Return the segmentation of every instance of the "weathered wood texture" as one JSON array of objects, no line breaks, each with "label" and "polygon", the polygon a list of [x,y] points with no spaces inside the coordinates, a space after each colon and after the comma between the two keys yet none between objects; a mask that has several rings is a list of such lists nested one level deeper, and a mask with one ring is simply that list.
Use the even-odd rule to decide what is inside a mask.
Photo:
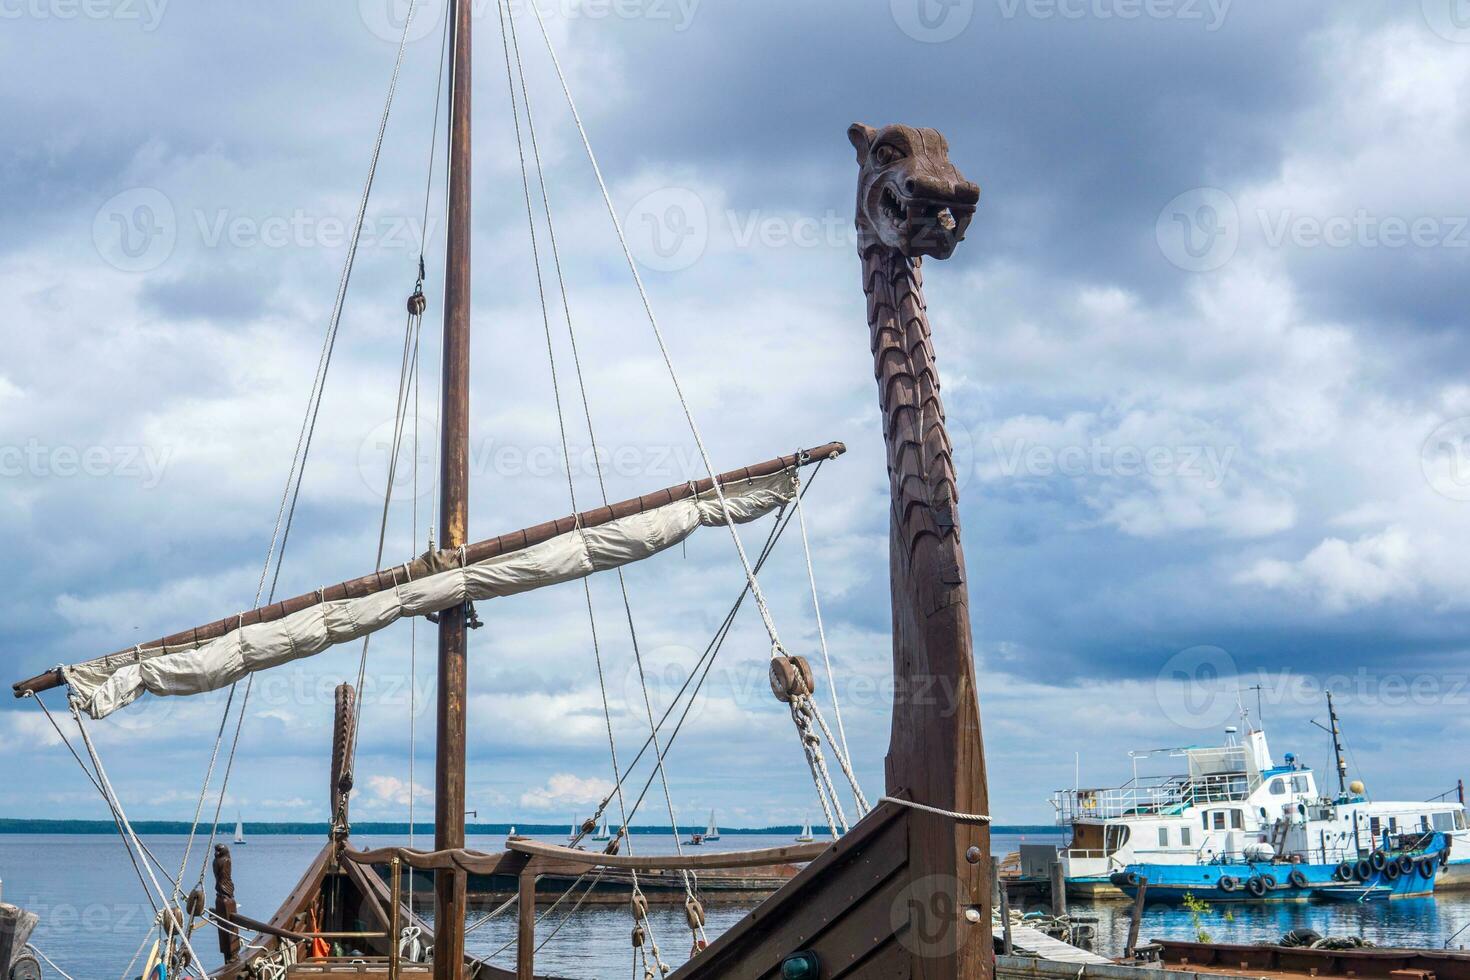
[{"label": "weathered wood texture", "polygon": [[335,689],[333,736],[329,794],[332,832],[335,839],[345,841],[350,831],[350,794],[353,787],[353,760],[356,735],[356,691],[350,684],[342,683]]},{"label": "weathered wood texture", "polygon": [[[237,910],[232,872],[232,861],[229,849],[225,844],[216,844],[212,866],[215,888],[214,914],[224,921],[231,921]],[[224,961],[229,964],[238,958],[240,951],[240,940],[237,934],[223,928],[218,928],[219,947]]]},{"label": "weathered wood texture", "polygon": [[[892,127],[853,136],[860,163],[859,223],[863,279],[887,453],[891,497],[890,552],[895,697],[887,772],[888,793],[947,810],[986,815],[988,800],[973,656],[965,561],[960,534],[958,481],[946,422],[922,279],[923,241],[908,238],[894,248],[892,230],[878,227],[886,215],[872,208],[867,190],[878,188],[905,208],[905,236],[942,206],[968,219],[979,193],[948,163],[946,142],[932,130]],[[912,974],[925,980],[988,978],[994,968],[985,862],[966,860],[971,847],[989,856],[989,829],[917,812],[911,819],[911,876],[933,885],[933,903],[925,914],[935,932],[913,952]],[[978,922],[967,921],[966,910],[977,912]],[[926,196],[915,202],[915,187]]]},{"label": "weathered wood texture", "polygon": [[[445,549],[457,549],[468,544],[471,307],[472,169],[471,111],[472,7],[470,0],[453,0],[449,10],[450,80],[448,186],[443,362],[440,497],[440,542]],[[439,620],[435,802],[435,843],[438,850],[464,847],[466,794],[467,603],[441,612]],[[462,871],[452,869],[435,874],[435,913],[438,930],[434,975],[437,980],[458,980],[462,977],[466,904],[466,878]]]},{"label": "weathered wood texture", "polygon": [[[171,634],[97,659],[151,657],[199,646],[245,625],[276,621],[322,602],[370,596],[408,580],[415,580],[460,564],[458,552],[448,548],[376,572],[250,611]],[[714,482],[708,478],[686,483],[473,543],[467,546],[464,561],[473,563],[539,544],[579,527],[593,528],[710,491]],[[800,452],[789,454],[718,475],[721,486],[774,474],[783,470],[838,457],[847,451],[843,442],[832,442]],[[65,683],[60,670],[52,670],[12,685],[16,697],[60,687]]]},{"label": "weathered wood texture", "polygon": [[915,899],[910,862],[910,811],[884,803],[749,915],[716,940],[704,952],[671,975],[671,980],[772,980],[779,977],[782,959],[794,952],[811,949],[822,959],[822,979],[909,977],[913,944],[922,940],[912,928],[908,905]]},{"label": "weathered wood texture", "polygon": [[618,868],[639,870],[712,869],[752,868],[811,861],[826,851],[829,844],[810,844],[746,851],[672,855],[609,855],[599,852],[590,852],[518,838],[507,843],[508,849],[521,853],[556,859],[575,866]]}]

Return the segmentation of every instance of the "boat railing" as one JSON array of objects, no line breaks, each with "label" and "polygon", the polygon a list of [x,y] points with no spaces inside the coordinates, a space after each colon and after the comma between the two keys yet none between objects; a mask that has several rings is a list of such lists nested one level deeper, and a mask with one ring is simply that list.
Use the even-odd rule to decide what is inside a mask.
[{"label": "boat railing", "polygon": [[1251,789],[1247,774],[1231,772],[1194,777],[1176,776],[1137,779],[1115,788],[1059,790],[1052,799],[1059,825],[1068,826],[1080,820],[1115,819],[1137,816],[1174,816],[1193,806],[1242,801],[1248,797]]}]

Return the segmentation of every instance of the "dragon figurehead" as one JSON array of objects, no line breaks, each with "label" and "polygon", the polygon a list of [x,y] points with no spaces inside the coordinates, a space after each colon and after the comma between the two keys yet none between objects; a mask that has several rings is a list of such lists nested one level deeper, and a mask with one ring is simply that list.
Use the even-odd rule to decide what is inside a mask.
[{"label": "dragon figurehead", "polygon": [[942,260],[950,257],[965,234],[978,204],[980,189],[964,178],[950,161],[947,140],[934,129],[892,125],[879,129],[856,122],[848,130],[860,167],[857,208],[857,222],[860,252],[876,246],[910,258],[931,256]]}]

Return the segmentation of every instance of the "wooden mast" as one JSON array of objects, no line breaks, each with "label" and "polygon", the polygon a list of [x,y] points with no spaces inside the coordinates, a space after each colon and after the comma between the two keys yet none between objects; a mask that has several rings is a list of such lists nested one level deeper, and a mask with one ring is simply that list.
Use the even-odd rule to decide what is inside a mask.
[{"label": "wooden mast", "polygon": [[[450,17],[450,131],[443,356],[440,528],[441,547],[454,550],[467,544],[469,457],[469,392],[471,268],[471,88],[472,12],[469,0],[454,0],[445,15]],[[435,810],[435,846],[440,850],[463,848],[465,841],[466,785],[466,606],[443,611],[439,625]],[[436,872],[434,980],[460,980],[463,971],[466,886],[465,874],[457,869]]]}]

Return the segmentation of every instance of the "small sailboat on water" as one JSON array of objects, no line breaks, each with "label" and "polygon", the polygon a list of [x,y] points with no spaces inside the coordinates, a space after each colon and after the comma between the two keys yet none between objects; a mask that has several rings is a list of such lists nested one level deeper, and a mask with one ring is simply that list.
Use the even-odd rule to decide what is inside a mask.
[{"label": "small sailboat on water", "polygon": [[604,817],[602,824],[596,833],[592,835],[591,840],[594,842],[607,842],[612,839],[608,819]]},{"label": "small sailboat on water", "polygon": [[719,829],[716,822],[714,810],[710,814],[708,826],[703,835],[703,840],[707,842],[715,842],[720,840],[721,836]]},{"label": "small sailboat on water", "polygon": [[811,823],[809,817],[804,823],[802,831],[794,840],[799,843],[809,843],[815,840]]},{"label": "small sailboat on water", "polygon": [[234,834],[234,844],[241,847],[247,843],[243,830],[243,823],[241,819],[237,817],[237,821]]}]

